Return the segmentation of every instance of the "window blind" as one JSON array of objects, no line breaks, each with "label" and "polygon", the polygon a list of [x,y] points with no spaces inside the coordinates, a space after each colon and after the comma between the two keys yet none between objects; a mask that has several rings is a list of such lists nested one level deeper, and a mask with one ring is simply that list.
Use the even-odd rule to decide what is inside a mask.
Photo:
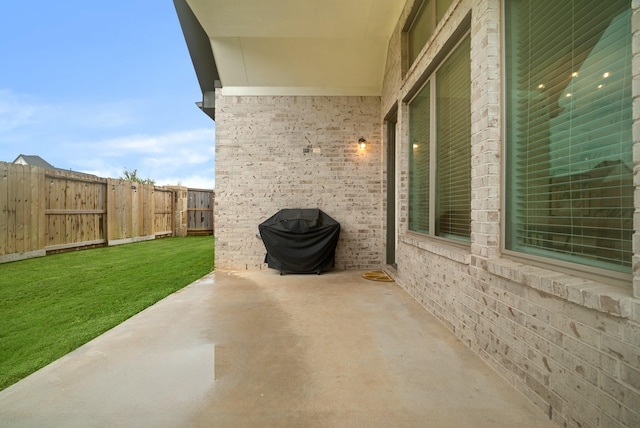
[{"label": "window blind", "polygon": [[436,158],[436,188],[437,198],[436,235],[468,241],[470,237],[471,186],[470,170],[471,166],[471,155],[470,134],[471,130],[470,109],[470,38],[467,36],[450,56],[436,72]]},{"label": "window blind", "polygon": [[507,178],[506,247],[511,250],[624,272],[631,272],[631,237],[633,229],[631,46],[631,10],[629,0],[577,0],[567,1],[545,0],[506,0],[507,132]]},{"label": "window blind", "polygon": [[409,103],[409,230],[468,242],[470,238],[471,159],[470,134],[470,37],[467,35],[427,81],[425,85]]},{"label": "window blind", "polygon": [[428,82],[409,104],[409,137],[410,142],[409,153],[409,229],[418,232],[429,233],[429,206],[430,168],[431,98],[430,93],[431,87]]}]

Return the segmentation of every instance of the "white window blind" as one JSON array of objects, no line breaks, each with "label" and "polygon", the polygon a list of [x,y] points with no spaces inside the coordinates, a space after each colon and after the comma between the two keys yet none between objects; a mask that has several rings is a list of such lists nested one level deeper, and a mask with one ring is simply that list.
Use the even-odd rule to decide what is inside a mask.
[{"label": "white window blind", "polygon": [[428,82],[420,91],[411,102],[409,108],[410,137],[409,158],[409,208],[409,229],[416,232],[429,233],[429,208],[430,168],[431,98],[430,93],[431,87]]},{"label": "white window blind", "polygon": [[460,45],[436,72],[436,133],[437,137],[436,182],[437,204],[436,235],[468,241],[470,237],[471,183],[470,173],[471,163],[470,128],[470,38],[466,37]]},{"label": "white window blind", "polygon": [[631,10],[629,0],[506,0],[507,134],[507,162],[506,247],[510,250],[624,272],[631,272],[631,237],[633,228],[631,46]]},{"label": "white window blind", "polygon": [[470,38],[468,34],[429,78],[423,88],[419,90],[409,104],[409,230],[468,242],[470,238],[470,200],[471,196],[470,179],[471,163],[470,154]]}]

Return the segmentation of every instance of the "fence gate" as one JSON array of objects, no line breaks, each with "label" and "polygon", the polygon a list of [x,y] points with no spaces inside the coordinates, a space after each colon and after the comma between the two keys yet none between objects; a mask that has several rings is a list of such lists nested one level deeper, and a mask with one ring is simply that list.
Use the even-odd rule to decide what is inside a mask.
[{"label": "fence gate", "polygon": [[213,190],[192,189],[188,189],[188,193],[187,216],[188,214],[187,231],[187,235],[214,235],[213,209],[215,196]]}]

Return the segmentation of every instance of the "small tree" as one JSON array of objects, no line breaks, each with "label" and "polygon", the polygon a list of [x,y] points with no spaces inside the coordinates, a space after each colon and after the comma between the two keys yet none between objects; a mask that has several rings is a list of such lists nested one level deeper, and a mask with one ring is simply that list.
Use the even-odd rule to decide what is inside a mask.
[{"label": "small tree", "polygon": [[139,177],[138,178],[137,169],[129,170],[125,168],[123,172],[123,176],[119,177],[122,179],[129,181],[136,182],[144,184],[149,184],[153,185],[155,184],[155,180],[149,178],[145,178],[143,179]]}]

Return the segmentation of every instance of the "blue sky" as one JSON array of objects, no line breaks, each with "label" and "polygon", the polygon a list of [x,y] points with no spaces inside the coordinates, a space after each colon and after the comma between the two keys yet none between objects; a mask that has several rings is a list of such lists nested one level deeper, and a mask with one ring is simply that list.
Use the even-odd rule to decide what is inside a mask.
[{"label": "blue sky", "polygon": [[20,154],[38,155],[56,167],[116,178],[122,176],[124,170],[137,170],[139,177],[155,179],[157,185],[176,184],[198,188],[214,188],[214,122],[194,105],[201,95],[175,11],[172,0],[113,0],[101,2],[69,0],[36,0],[32,1],[5,1],[0,4],[0,161],[11,162]]}]

